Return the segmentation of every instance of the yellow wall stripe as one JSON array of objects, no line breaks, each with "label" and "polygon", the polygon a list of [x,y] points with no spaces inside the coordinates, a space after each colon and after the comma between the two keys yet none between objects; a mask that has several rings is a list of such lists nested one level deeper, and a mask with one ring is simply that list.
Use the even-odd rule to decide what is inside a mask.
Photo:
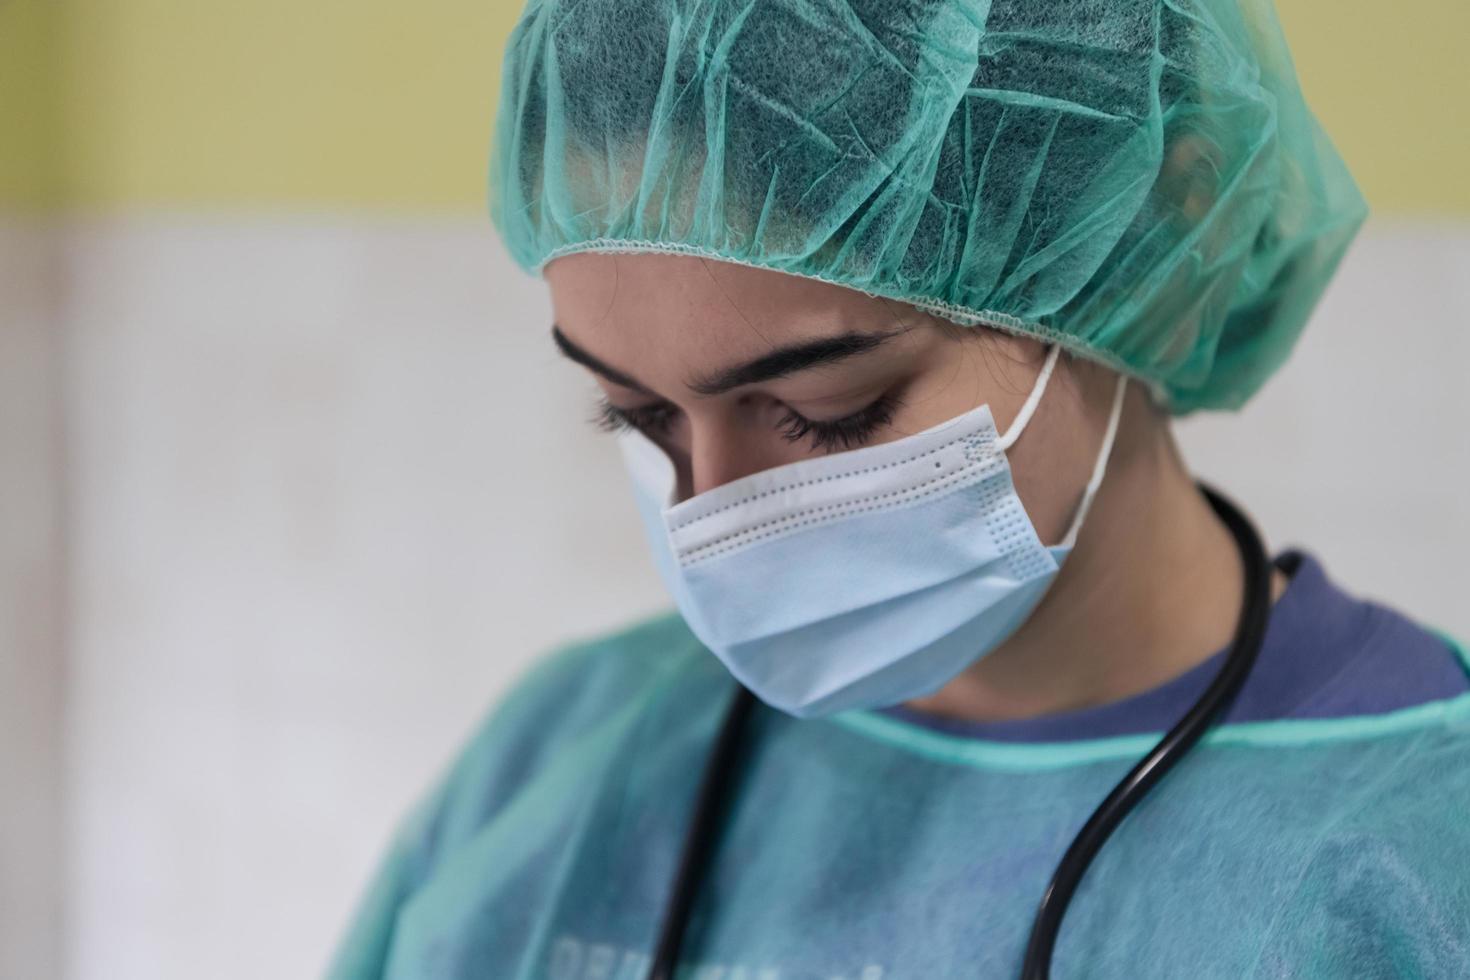
[{"label": "yellow wall stripe", "polygon": [[[97,209],[206,206],[483,211],[485,170],[503,41],[519,12],[520,0],[428,0],[412,4],[365,0],[249,0],[0,0],[0,200]],[[1379,0],[1279,0],[1279,10],[1310,100],[1357,175],[1376,212],[1470,212],[1470,84],[1463,47],[1470,32],[1470,4],[1463,0],[1423,0],[1411,7],[1388,8]]]},{"label": "yellow wall stripe", "polygon": [[0,0],[0,203],[52,208],[60,202],[60,164],[61,118],[56,82],[59,21],[55,4],[39,0]]}]

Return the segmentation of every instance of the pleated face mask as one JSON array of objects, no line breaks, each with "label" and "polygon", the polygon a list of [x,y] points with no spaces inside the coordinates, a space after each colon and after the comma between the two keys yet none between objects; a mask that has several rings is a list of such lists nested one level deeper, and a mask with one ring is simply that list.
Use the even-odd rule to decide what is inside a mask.
[{"label": "pleated face mask", "polygon": [[1059,545],[1043,545],[1016,492],[1005,452],[1022,434],[1051,376],[1059,349],[1053,346],[1030,396],[1005,435],[999,434],[988,404],[904,439],[770,468],[677,502],[675,465],[661,447],[635,429],[619,436],[657,568],[691,630],[751,692],[770,705],[801,718],[898,703],[933,692],[1007,639],[1036,607],[1070,551],[1102,475],[1116,431],[1126,381],[1120,377],[1103,443],[1067,533]]}]

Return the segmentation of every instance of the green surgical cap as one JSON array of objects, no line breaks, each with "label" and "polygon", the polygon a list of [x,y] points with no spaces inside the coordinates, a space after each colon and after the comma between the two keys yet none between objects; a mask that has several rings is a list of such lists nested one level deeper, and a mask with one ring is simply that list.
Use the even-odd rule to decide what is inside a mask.
[{"label": "green surgical cap", "polygon": [[963,325],[984,324],[1045,339],[1146,381],[1172,412],[1240,405],[1284,359],[1367,213],[1361,192],[1303,100],[1278,22],[1263,0],[530,0],[508,42],[490,177],[490,213],[516,263],[534,274],[557,256],[580,251],[668,252],[703,256],[819,279],[908,303]]}]

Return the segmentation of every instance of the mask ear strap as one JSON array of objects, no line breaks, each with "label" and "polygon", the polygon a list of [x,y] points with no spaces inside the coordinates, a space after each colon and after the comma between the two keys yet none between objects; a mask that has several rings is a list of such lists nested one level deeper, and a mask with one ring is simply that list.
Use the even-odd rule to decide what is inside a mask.
[{"label": "mask ear strap", "polygon": [[1019,438],[1035,411],[1051,376],[1060,352],[1060,345],[1053,344],[1049,350],[1041,371],[1027,399],[1005,433],[1001,435],[995,444],[995,448],[1000,451],[1005,451]]},{"label": "mask ear strap", "polygon": [[1091,475],[1070,526],[1060,546],[1069,548],[1073,546],[1082,524],[1103,478],[1118,429],[1128,377],[1120,373],[1118,378],[1108,422],[1103,441]]}]

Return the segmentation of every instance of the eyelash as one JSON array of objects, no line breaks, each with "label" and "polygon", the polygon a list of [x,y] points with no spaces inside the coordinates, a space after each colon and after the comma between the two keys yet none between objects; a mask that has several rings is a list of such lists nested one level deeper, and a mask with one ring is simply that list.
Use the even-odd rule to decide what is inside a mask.
[{"label": "eyelash", "polygon": [[646,432],[665,432],[671,423],[674,407],[663,403],[631,409],[618,408],[605,400],[598,402],[594,424],[604,431],[613,432],[634,428]]},{"label": "eyelash", "polygon": [[[848,449],[865,443],[877,429],[890,424],[899,400],[891,393],[886,393],[867,406],[845,417],[833,420],[810,420],[788,407],[776,426],[783,437],[792,442],[810,438],[813,450]],[[671,405],[659,404],[632,409],[619,408],[604,400],[598,406],[595,424],[605,431],[614,432],[633,427],[645,432],[664,432],[672,422],[675,410]]]},{"label": "eyelash", "polygon": [[838,448],[847,449],[864,444],[875,431],[891,422],[893,413],[898,403],[891,393],[885,393],[869,405],[843,418],[825,421],[809,420],[789,408],[778,424],[783,436],[793,443],[809,437],[815,450],[821,451]]}]

